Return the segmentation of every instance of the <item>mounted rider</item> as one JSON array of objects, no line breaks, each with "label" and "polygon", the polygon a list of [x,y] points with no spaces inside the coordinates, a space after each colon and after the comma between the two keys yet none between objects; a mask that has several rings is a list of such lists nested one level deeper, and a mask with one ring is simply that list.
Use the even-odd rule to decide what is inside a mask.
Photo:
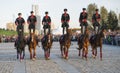
[{"label": "mounted rider", "polygon": [[34,34],[35,32],[35,26],[37,22],[37,20],[36,16],[35,16],[33,11],[29,12],[32,14],[28,17],[27,21],[29,25],[29,32],[31,35],[31,28]]},{"label": "mounted rider", "polygon": [[18,43],[19,45],[19,41],[21,34],[23,37],[24,33],[24,27],[25,21],[23,17],[22,18],[22,13],[18,13],[18,18],[16,18],[15,23],[16,27],[17,25],[17,30],[16,28],[18,36],[15,42],[15,46],[17,46]]},{"label": "mounted rider", "polygon": [[66,33],[69,27],[70,16],[69,15],[67,12],[67,9],[65,7],[64,12],[61,17],[62,26],[63,30],[63,36],[64,34],[65,26],[66,28]]},{"label": "mounted rider", "polygon": [[92,21],[95,33],[97,34],[99,32],[100,28],[100,19],[101,17],[99,13],[97,12],[100,10],[96,9],[95,11],[96,11],[94,15],[93,13],[92,20]]},{"label": "mounted rider", "polygon": [[48,12],[46,10],[45,15],[43,18],[42,23],[44,31],[44,35],[46,35],[46,30],[48,27],[48,34],[50,34],[51,30],[51,18],[52,17],[48,16]]},{"label": "mounted rider", "polygon": [[83,12],[80,13],[79,22],[81,27],[81,31],[83,35],[84,34],[86,29],[87,29],[88,23],[87,24],[87,19],[88,15],[86,11],[86,8],[83,8]]},{"label": "mounted rider", "polygon": [[23,17],[22,18],[22,13],[18,13],[18,18],[16,18],[15,23],[17,27],[16,31],[17,30],[18,37],[20,34],[19,29],[21,29],[23,35],[24,31],[24,27],[25,21]]},{"label": "mounted rider", "polygon": [[[31,35],[31,31],[34,35],[35,33],[35,29],[37,21],[37,17],[35,16],[33,11],[29,12],[32,14],[28,17],[27,22],[29,25],[29,31],[30,37],[28,39],[28,44],[30,41]],[[38,41],[39,43],[39,40],[37,36],[35,35],[37,43],[38,47],[39,46]]]}]

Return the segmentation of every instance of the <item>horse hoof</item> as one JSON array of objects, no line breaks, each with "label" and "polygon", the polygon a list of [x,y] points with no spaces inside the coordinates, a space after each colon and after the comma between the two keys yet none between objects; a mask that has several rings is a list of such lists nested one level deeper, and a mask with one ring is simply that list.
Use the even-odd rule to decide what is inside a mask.
[{"label": "horse hoof", "polygon": [[68,60],[68,57],[65,57],[66,60]]},{"label": "horse hoof", "polygon": [[31,59],[34,61],[35,61],[35,58]]},{"label": "horse hoof", "polygon": [[94,55],[91,56],[95,59],[97,57]]},{"label": "horse hoof", "polygon": [[20,59],[20,63],[21,62],[24,60]]},{"label": "horse hoof", "polygon": [[49,56],[48,58],[44,58],[47,60],[50,60]]},{"label": "horse hoof", "polygon": [[33,57],[36,59],[36,56]]}]

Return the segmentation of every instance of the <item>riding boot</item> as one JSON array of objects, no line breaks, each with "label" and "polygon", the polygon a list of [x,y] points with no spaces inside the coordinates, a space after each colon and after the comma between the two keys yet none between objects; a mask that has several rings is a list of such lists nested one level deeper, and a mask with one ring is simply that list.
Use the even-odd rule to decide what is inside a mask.
[{"label": "riding boot", "polygon": [[66,34],[68,30],[68,27],[66,27]]},{"label": "riding boot", "polygon": [[63,27],[63,34],[64,36],[64,31],[65,27]]},{"label": "riding boot", "polygon": [[46,28],[44,28],[44,35],[46,35]]}]

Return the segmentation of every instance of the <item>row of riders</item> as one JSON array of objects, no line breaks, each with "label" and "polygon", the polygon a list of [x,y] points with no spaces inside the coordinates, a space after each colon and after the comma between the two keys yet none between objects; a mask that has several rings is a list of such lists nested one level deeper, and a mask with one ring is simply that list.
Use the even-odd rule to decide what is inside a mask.
[{"label": "row of riders", "polygon": [[[15,43],[15,46],[17,50],[17,59],[21,59],[20,60],[24,59],[25,53],[25,49],[24,49],[26,44],[27,44],[29,49],[30,55],[30,59],[35,60],[36,58],[36,48],[37,44],[39,47],[38,40],[38,39],[36,35],[35,34],[35,26],[37,22],[36,16],[35,16],[33,11],[31,11],[31,15],[28,17],[27,21],[29,25],[29,34],[30,34],[28,38],[25,38],[24,35],[24,26],[23,26],[25,22],[26,21],[22,18],[22,14],[20,13],[18,13],[18,18],[16,18],[15,23],[17,25],[17,29],[18,37]],[[70,16],[69,15],[67,12],[67,9],[64,9],[64,12],[61,17],[62,26],[63,30],[63,34],[60,38],[59,40],[60,44],[60,48],[62,57],[66,59],[68,59],[68,51],[71,44],[71,42],[72,30],[68,29],[69,27]],[[80,22],[81,30],[82,34],[81,34],[78,39],[78,44],[79,55],[80,57],[80,53],[82,49],[82,57],[87,59],[88,48],[89,42],[89,32],[87,28],[88,25],[87,20],[88,15],[85,8],[83,8],[83,12],[80,13],[79,22]],[[95,32],[95,34],[90,38],[90,42],[92,47],[92,53],[94,57],[97,55],[97,46],[100,46],[100,56],[102,60],[102,39],[101,39],[104,35],[104,31],[103,29],[100,33],[99,31],[100,27],[99,20],[100,22],[100,14],[98,13],[98,9],[96,9],[96,13],[94,14],[93,15],[92,20]],[[53,41],[52,42],[51,27],[51,19],[49,15],[48,17],[48,12],[45,12],[45,16],[43,18],[42,22],[44,31],[44,35],[42,39],[41,40],[42,47],[44,51],[45,60],[46,59],[48,60],[50,56],[50,51]],[[48,29],[48,33],[46,33],[46,29]],[[66,34],[64,34],[65,28],[66,30]]]}]

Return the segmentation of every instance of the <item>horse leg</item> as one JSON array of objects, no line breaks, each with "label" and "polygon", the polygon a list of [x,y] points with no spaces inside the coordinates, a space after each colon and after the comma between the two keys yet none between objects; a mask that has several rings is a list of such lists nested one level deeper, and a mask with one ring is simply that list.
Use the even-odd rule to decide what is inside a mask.
[{"label": "horse leg", "polygon": [[61,54],[62,58],[63,56],[63,50],[62,46],[60,46]]},{"label": "horse leg", "polygon": [[18,48],[17,49],[17,59],[19,59],[19,55]]},{"label": "horse leg", "polygon": [[78,56],[82,55],[81,54],[81,50],[80,48]]},{"label": "horse leg", "polygon": [[47,53],[47,58],[49,61],[50,53],[50,48],[48,48]]},{"label": "horse leg", "polygon": [[34,53],[33,58],[37,59],[36,58],[36,49],[35,47],[33,51]]},{"label": "horse leg", "polygon": [[95,50],[95,56],[97,56],[97,47]]},{"label": "horse leg", "polygon": [[95,58],[95,49],[96,48],[92,47],[92,57]]},{"label": "horse leg", "polygon": [[79,45],[79,52],[78,56],[82,55],[81,54],[81,49]]},{"label": "horse leg", "polygon": [[48,57],[48,50],[43,51],[45,52],[45,59],[48,60],[49,60]]},{"label": "horse leg", "polygon": [[23,47],[23,60],[25,56],[25,49]]},{"label": "horse leg", "polygon": [[86,60],[87,60],[88,48],[87,46],[85,49],[85,56]]},{"label": "horse leg", "polygon": [[22,55],[22,49],[20,52],[20,60],[21,62],[23,58]]},{"label": "horse leg", "polygon": [[82,50],[82,59],[84,59],[84,47]]},{"label": "horse leg", "polygon": [[66,48],[66,54],[65,52],[66,58],[67,60],[68,58],[68,48]]},{"label": "horse leg", "polygon": [[48,50],[48,57],[50,57],[50,47]]},{"label": "horse leg", "polygon": [[32,59],[32,48],[29,48],[30,55],[30,59]]},{"label": "horse leg", "polygon": [[102,62],[102,47],[100,47],[100,58]]}]

